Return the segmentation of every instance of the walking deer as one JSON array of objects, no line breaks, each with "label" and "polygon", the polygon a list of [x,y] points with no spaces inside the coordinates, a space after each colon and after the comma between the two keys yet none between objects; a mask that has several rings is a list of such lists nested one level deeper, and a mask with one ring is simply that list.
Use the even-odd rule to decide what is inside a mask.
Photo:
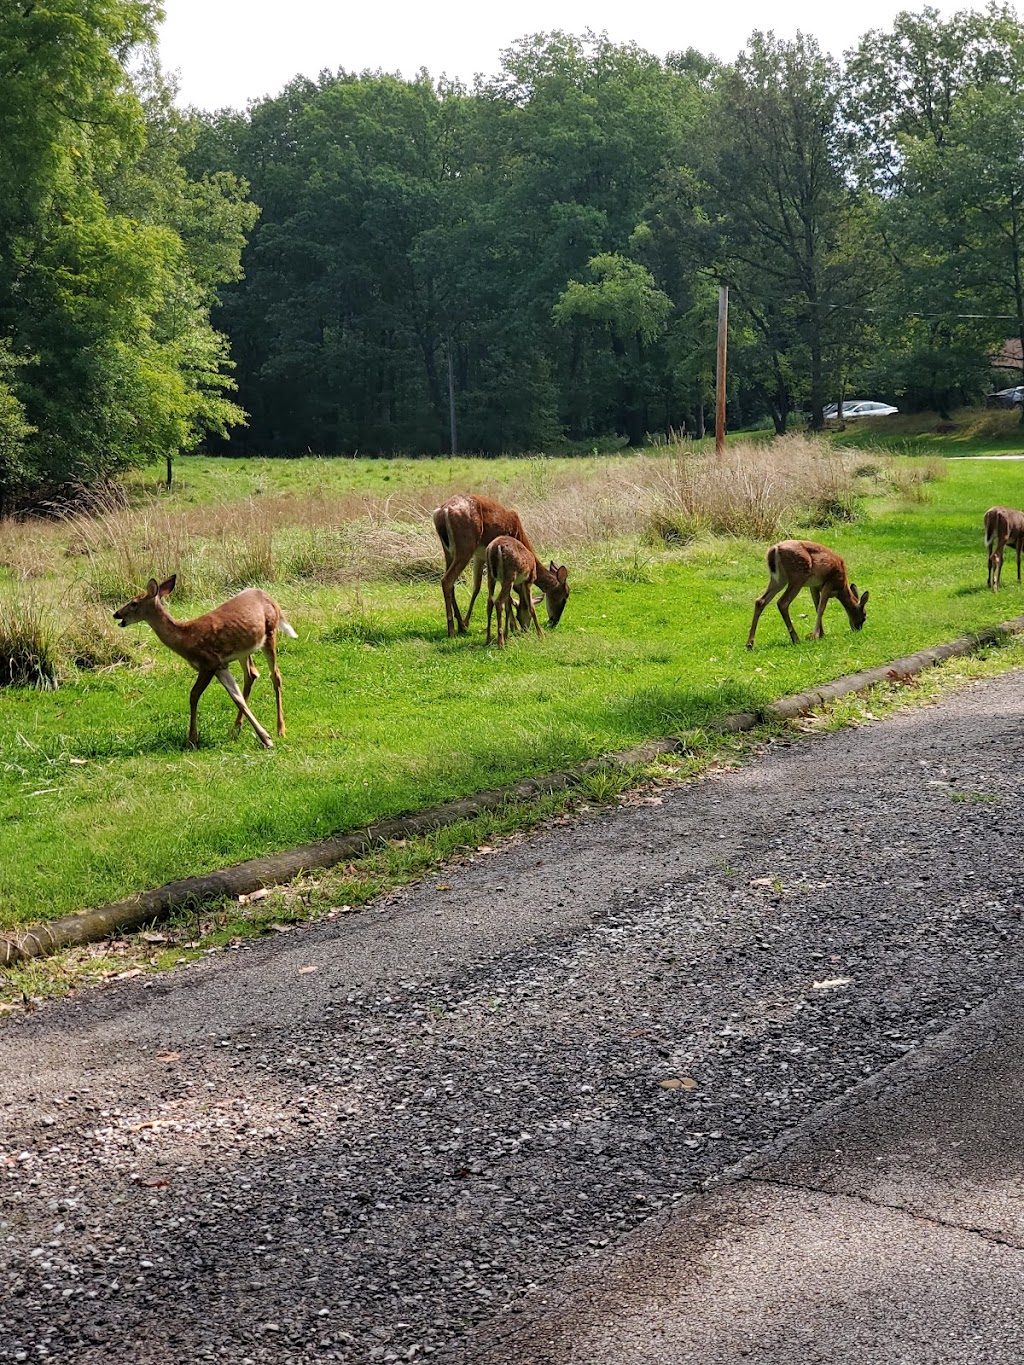
[{"label": "walking deer", "polygon": [[988,558],[988,587],[997,592],[999,586],[1004,550],[1007,545],[1016,550],[1018,583],[1021,581],[1021,553],[1024,542],[1024,513],[1010,507],[996,506],[987,510],[984,517],[985,541]]},{"label": "walking deer", "polygon": [[[446,568],[442,581],[449,637],[467,632],[474,604],[480,590],[487,547],[498,537],[508,537],[520,543],[534,555],[533,549],[517,513],[492,499],[474,495],[456,495],[434,511],[433,522],[445,554]],[[548,600],[548,625],[554,627],[560,618],[569,590],[562,596],[551,587],[549,580],[552,575],[562,574],[561,583],[565,583],[565,568],[556,570],[553,562],[549,571],[537,559],[538,569],[537,581]],[[471,561],[473,570],[473,585],[469,604],[464,616],[460,613],[455,594],[455,583]]]},{"label": "walking deer", "polygon": [[[521,542],[509,536],[501,536],[492,541],[487,548],[486,559],[488,579],[487,644],[491,642],[492,612],[496,605],[498,645],[504,647],[508,629],[515,629],[517,616],[519,627],[525,630],[531,619],[539,637],[543,635],[535,609],[536,604],[546,600],[549,623],[557,624],[569,595],[566,566],[556,567],[553,561],[546,570],[532,550]],[[518,604],[516,615],[512,614],[511,599],[513,588],[517,592]],[[534,582],[542,588],[542,596],[534,598],[531,593]],[[500,590],[495,599],[495,586]]]},{"label": "walking deer", "polygon": [[855,584],[848,581],[844,561],[837,553],[815,542],[790,540],[776,543],[768,550],[767,558],[770,580],[766,590],[756,601],[746,647],[752,650],[759,618],[764,609],[776,595],[782,592],[778,607],[793,643],[799,641],[789,615],[789,606],[804,585],[809,587],[816,610],[816,622],[810,638],[817,639],[824,636],[822,624],[825,609],[831,597],[836,596],[845,609],[852,628],[859,631],[864,624],[869,592],[860,596]]},{"label": "walking deer", "polygon": [[[279,606],[267,593],[254,587],[243,591],[209,613],[187,622],[173,620],[163,601],[175,587],[176,574],[159,584],[151,578],[146,589],[113,614],[123,627],[141,621],[150,625],[162,643],[187,661],[199,675],[190,693],[190,720],[188,743],[192,748],[198,744],[197,709],[199,699],[215,676],[238,707],[234,729],[240,729],[243,718],[249,721],[264,747],[272,748],[274,742],[249,709],[248,700],[253,685],[260,675],[253,664],[252,654],[262,649],[271,670],[277,705],[277,734],[285,736],[281,677],[277,662],[277,631],[296,639],[296,632],[284,618]],[[231,661],[242,660],[245,684],[241,690],[229,667]]]}]

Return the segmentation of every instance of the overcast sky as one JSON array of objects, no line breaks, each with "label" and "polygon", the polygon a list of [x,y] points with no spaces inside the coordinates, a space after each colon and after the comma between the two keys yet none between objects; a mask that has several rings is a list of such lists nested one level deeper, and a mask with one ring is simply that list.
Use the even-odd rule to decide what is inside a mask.
[{"label": "overcast sky", "polygon": [[[296,73],[314,77],[321,71],[383,69],[411,76],[424,66],[434,77],[444,74],[470,81],[477,72],[489,74],[498,70],[501,50],[523,35],[549,29],[607,31],[614,41],[633,40],[658,55],[691,46],[728,60],[735,56],[754,27],[773,29],[783,37],[800,29],[814,34],[825,48],[839,55],[870,27],[886,27],[901,9],[922,7],[890,0],[863,0],[858,4],[821,4],[819,0],[793,0],[770,6],[750,0],[705,0],[697,4],[642,3],[627,5],[609,0],[525,0],[506,6],[483,0],[380,0],[351,4],[328,0],[162,0],[167,14],[160,43],[165,67],[180,71],[181,101],[205,108],[242,107],[250,100],[278,92]],[[943,14],[966,5],[938,2]]]}]

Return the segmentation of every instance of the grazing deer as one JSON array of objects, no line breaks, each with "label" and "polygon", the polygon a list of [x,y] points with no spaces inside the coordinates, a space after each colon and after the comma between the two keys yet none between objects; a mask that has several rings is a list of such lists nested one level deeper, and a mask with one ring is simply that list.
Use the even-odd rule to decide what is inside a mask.
[{"label": "grazing deer", "polygon": [[767,558],[770,580],[765,592],[757,599],[746,647],[752,650],[759,618],[764,609],[777,594],[782,592],[778,607],[793,643],[799,642],[787,609],[804,585],[809,587],[817,613],[815,626],[810,638],[823,638],[822,620],[828,602],[834,595],[843,604],[853,630],[860,630],[864,624],[869,593],[859,596],[855,584],[848,582],[844,561],[837,553],[815,542],[790,540],[776,543],[768,550]]},{"label": "grazing deer", "polygon": [[[516,512],[489,498],[472,495],[456,495],[433,512],[433,522],[445,554],[446,568],[442,581],[449,637],[467,632],[475,600],[480,590],[487,547],[498,537],[508,537],[520,543],[534,555],[533,548]],[[550,579],[561,575],[560,584],[565,586],[565,568],[556,569],[553,562],[549,571],[537,560],[537,582],[548,600],[549,626],[555,627],[564,607],[568,588],[562,597]],[[455,583],[472,560],[473,586],[469,604],[464,617],[459,611],[455,594]]]},{"label": "grazing deer", "polygon": [[986,549],[988,553],[988,587],[997,592],[999,586],[1004,549],[1007,545],[1016,550],[1018,583],[1021,581],[1021,553],[1024,542],[1024,513],[1008,507],[994,506],[985,513],[984,521]]},{"label": "grazing deer", "polygon": [[[486,558],[488,578],[487,645],[491,642],[492,610],[497,607],[498,647],[504,647],[507,630],[516,628],[516,616],[520,628],[526,630],[531,619],[539,637],[543,634],[535,609],[536,604],[546,600],[549,625],[557,624],[569,595],[566,566],[556,567],[553,561],[546,570],[531,549],[512,537],[502,536],[492,541],[487,548]],[[516,615],[511,614],[511,596],[513,589],[517,591],[518,603]],[[533,599],[532,588],[535,582],[542,588],[542,596]],[[495,585],[500,591],[495,599]]]},{"label": "grazing deer", "polygon": [[[174,621],[163,602],[176,584],[176,574],[159,584],[152,578],[144,591],[113,614],[123,627],[143,620],[151,626],[162,643],[186,660],[199,674],[190,694],[190,722],[188,743],[192,748],[198,744],[197,715],[198,700],[215,676],[238,707],[234,729],[239,730],[243,718],[249,721],[265,748],[273,747],[273,741],[249,709],[248,700],[252,686],[260,675],[253,664],[252,654],[261,648],[271,669],[277,705],[277,734],[285,736],[281,676],[277,665],[276,638],[279,629],[292,638],[298,638],[274,600],[265,592],[254,587],[243,591],[209,613],[187,622]],[[242,660],[245,686],[240,689],[228,666],[232,660]]]}]

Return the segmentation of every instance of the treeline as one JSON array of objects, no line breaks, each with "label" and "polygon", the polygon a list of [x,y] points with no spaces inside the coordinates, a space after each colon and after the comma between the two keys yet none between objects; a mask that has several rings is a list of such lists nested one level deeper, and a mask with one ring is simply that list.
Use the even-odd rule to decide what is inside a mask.
[{"label": "treeline", "polygon": [[227,338],[210,324],[210,310],[221,286],[238,277],[242,247],[258,213],[242,182],[227,169],[189,174],[184,163],[201,129],[197,119],[179,114],[154,56],[159,9],[147,0],[15,0],[0,7],[0,511],[33,489],[93,481],[142,462],[192,448],[208,433],[222,433],[245,416],[231,398]]},{"label": "treeline", "polygon": [[[732,422],[769,416],[781,431],[798,408],[820,426],[824,404],[846,392],[946,411],[990,388],[993,349],[1024,332],[1024,27],[1009,7],[940,17],[934,9],[899,15],[891,30],[870,32],[841,65],[809,39],[755,34],[735,63],[724,66],[690,49],[661,58],[599,36],[536,35],[506,51],[499,73],[472,86],[364,73],[301,79],[243,112],[180,115],[150,58],[155,9],[143,0],[49,0],[45,17],[27,0],[0,23],[0,472],[81,478],[225,434],[236,419],[224,337],[247,421],[221,449],[267,453],[449,450],[453,415],[460,449],[495,453],[687,429],[700,435],[711,406],[718,282],[731,285],[730,396]],[[76,32],[73,43],[52,26],[63,16]]]}]

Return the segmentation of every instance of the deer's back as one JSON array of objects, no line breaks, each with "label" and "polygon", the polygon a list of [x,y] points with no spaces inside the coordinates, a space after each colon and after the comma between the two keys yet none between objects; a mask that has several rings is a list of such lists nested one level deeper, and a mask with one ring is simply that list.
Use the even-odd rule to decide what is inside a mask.
[{"label": "deer's back", "polygon": [[477,546],[487,546],[500,536],[509,536],[531,548],[518,513],[495,500],[481,495],[456,495],[438,508],[432,517],[441,539],[447,541],[447,527],[450,522],[454,531],[457,525],[471,530]]},{"label": "deer's back", "polygon": [[841,583],[846,583],[846,570],[844,561],[836,552],[816,542],[801,540],[786,540],[773,545],[768,553],[769,572],[777,579],[789,581],[795,574],[813,586],[820,586],[831,579]]},{"label": "deer's back", "polygon": [[510,535],[503,534],[490,541],[487,548],[487,561],[490,580],[506,581],[510,579],[516,584],[535,579],[537,562],[534,554],[522,541]]},{"label": "deer's back", "polygon": [[987,539],[991,539],[995,536],[1015,543],[1024,537],[1024,513],[1016,509],[1004,506],[995,506],[988,509],[985,515],[984,523]]}]

